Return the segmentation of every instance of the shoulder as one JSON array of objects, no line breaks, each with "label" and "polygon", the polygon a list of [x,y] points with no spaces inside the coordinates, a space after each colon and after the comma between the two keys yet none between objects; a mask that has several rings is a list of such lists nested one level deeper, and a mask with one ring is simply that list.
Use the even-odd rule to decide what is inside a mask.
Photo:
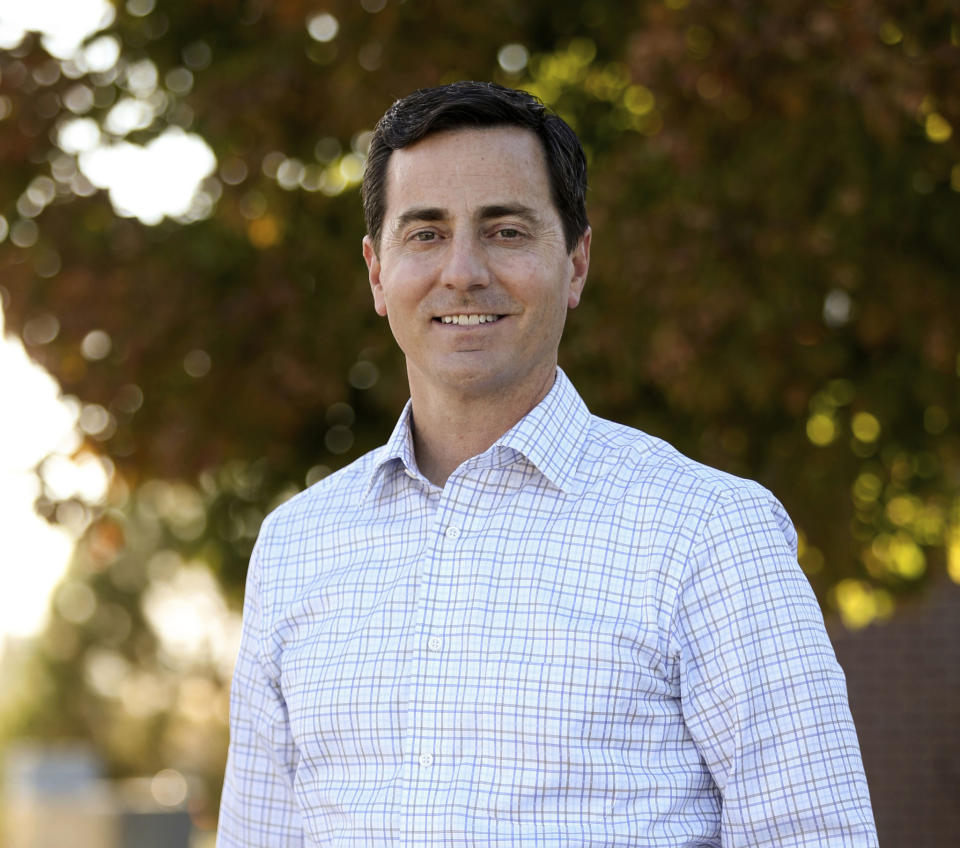
[{"label": "shoulder", "polygon": [[362,500],[375,470],[380,452],[379,448],[365,454],[347,465],[337,470],[290,498],[270,512],[264,520],[260,532],[261,541],[298,533],[304,528],[311,527],[315,530],[318,522],[326,516],[336,515],[343,510],[353,508]]},{"label": "shoulder", "polygon": [[686,512],[703,510],[709,513],[725,502],[743,499],[775,500],[772,494],[758,483],[701,463],[686,456],[666,441],[636,429],[592,415],[586,436],[581,471],[589,488],[608,488],[622,491],[625,496],[660,498],[666,503],[683,504]]},{"label": "shoulder", "polygon": [[675,539],[674,544],[689,551],[704,537],[712,534],[711,524],[719,523],[728,527],[728,532],[736,532],[732,525],[739,521],[749,525],[757,521],[774,525],[790,547],[796,547],[796,533],[781,502],[761,484],[709,466],[687,457],[666,441],[633,428],[591,415],[585,439],[579,475],[587,497],[616,504],[621,514],[635,516],[647,528]]},{"label": "shoulder", "polygon": [[331,474],[286,501],[270,512],[261,524],[248,571],[248,583],[255,586],[265,615],[273,617],[288,603],[292,602],[319,573],[324,553],[332,539],[349,540],[364,522],[363,499],[376,468],[379,451],[374,450]]}]

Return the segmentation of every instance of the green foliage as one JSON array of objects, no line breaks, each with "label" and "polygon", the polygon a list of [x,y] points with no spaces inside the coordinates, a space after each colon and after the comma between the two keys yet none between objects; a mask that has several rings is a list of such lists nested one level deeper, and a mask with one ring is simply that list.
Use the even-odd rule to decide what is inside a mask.
[{"label": "green foliage", "polygon": [[[71,87],[89,85],[99,123],[123,94],[124,74],[37,74],[51,61],[34,39],[0,56],[0,85],[11,114],[0,122],[0,213],[15,224],[18,200],[39,175],[54,179],[57,196],[35,217],[39,239],[26,247],[0,243],[0,289],[8,324],[69,393],[110,413],[107,426],[89,434],[88,447],[111,459],[116,481],[109,505],[94,509],[70,579],[95,591],[97,609],[85,620],[56,617],[41,646],[47,684],[60,694],[29,713],[34,732],[89,730],[99,709],[123,712],[123,697],[90,689],[91,658],[107,649],[172,692],[179,678],[205,679],[224,698],[225,677],[205,660],[185,669],[166,663],[140,606],[155,576],[144,566],[161,550],[210,568],[236,603],[259,520],[278,500],[384,440],[406,396],[402,361],[371,306],[359,247],[363,231],[357,186],[366,133],[394,98],[422,86],[463,78],[491,79],[536,91],[577,129],[590,155],[593,266],[582,306],[570,318],[561,360],[595,412],[662,436],[697,459],[762,481],[784,501],[802,533],[801,561],[822,600],[854,627],[889,614],[896,598],[919,590],[937,568],[960,580],[958,343],[960,232],[960,29],[945,3],[860,0],[767,5],[715,0],[640,2],[442,4],[425,0],[325,4],[340,28],[328,42],[310,38],[306,23],[318,8],[298,0],[250,0],[244,4],[167,0],[144,18],[120,10],[113,31],[123,44],[121,66],[150,59],[165,87],[166,107],[131,139],[142,142],[178,124],[202,135],[216,153],[220,171],[203,185],[210,207],[191,222],[146,226],[115,215],[104,193],[93,193],[55,141]],[[165,709],[140,715],[139,748],[102,740],[119,771],[145,767],[198,725]],[[525,45],[530,60],[513,73],[497,65],[498,51],[510,43]],[[111,352],[102,359],[84,358],[81,343],[93,329],[109,334]],[[139,561],[143,582],[121,590],[115,577]],[[123,645],[111,645],[106,619],[120,620],[127,616]],[[190,90],[168,85],[178,67],[191,71]],[[60,330],[52,339],[30,330],[52,317]],[[221,763],[212,755],[207,766],[213,784]]]}]

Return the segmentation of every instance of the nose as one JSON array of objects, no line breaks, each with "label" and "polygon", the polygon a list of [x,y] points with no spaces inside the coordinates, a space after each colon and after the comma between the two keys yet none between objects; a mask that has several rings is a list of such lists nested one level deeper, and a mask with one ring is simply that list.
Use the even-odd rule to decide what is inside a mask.
[{"label": "nose", "polygon": [[458,233],[449,240],[447,249],[444,253],[440,281],[445,287],[463,290],[486,287],[490,281],[490,273],[483,247],[476,236]]}]

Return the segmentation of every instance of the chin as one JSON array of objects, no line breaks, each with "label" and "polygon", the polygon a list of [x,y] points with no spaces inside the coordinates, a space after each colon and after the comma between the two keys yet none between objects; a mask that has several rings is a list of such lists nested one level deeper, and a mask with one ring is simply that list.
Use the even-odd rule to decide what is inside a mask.
[{"label": "chin", "polygon": [[498,370],[484,369],[464,366],[445,369],[440,381],[450,390],[470,394],[486,394],[497,391],[502,391],[515,380],[515,376]]}]

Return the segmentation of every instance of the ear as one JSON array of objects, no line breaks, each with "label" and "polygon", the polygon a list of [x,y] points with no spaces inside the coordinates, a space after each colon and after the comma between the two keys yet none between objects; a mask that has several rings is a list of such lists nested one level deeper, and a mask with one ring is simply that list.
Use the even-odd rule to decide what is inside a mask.
[{"label": "ear", "polygon": [[569,286],[568,299],[568,308],[573,309],[579,304],[589,268],[590,250],[592,232],[588,226],[570,255],[573,272]]},{"label": "ear", "polygon": [[378,315],[385,317],[387,313],[380,278],[380,263],[373,243],[369,235],[363,237],[362,250],[364,259],[368,268],[368,276],[374,302],[375,309]]}]

